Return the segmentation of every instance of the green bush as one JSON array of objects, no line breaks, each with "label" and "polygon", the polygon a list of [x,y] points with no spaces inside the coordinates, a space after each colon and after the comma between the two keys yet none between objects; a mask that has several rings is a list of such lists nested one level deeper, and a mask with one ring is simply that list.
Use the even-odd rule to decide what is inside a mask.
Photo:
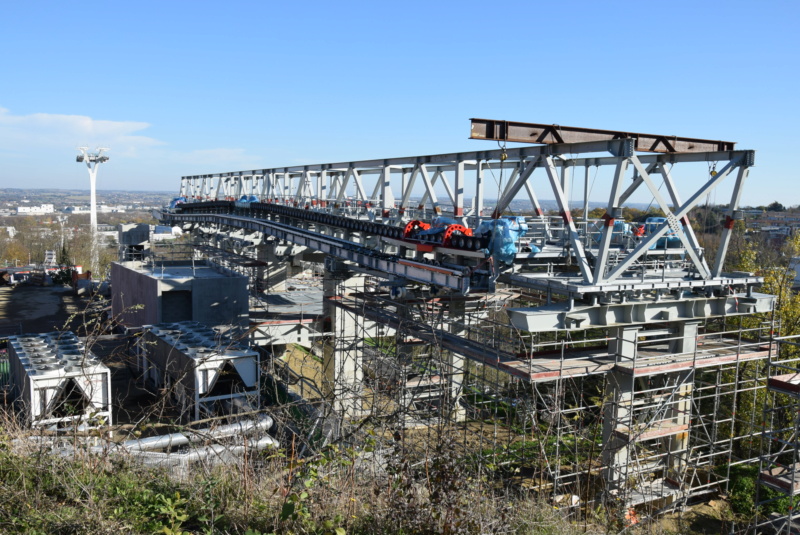
[{"label": "green bush", "polygon": [[73,274],[75,270],[71,268],[60,268],[60,269],[51,273],[51,277],[53,284],[58,285],[72,285],[72,280]]}]

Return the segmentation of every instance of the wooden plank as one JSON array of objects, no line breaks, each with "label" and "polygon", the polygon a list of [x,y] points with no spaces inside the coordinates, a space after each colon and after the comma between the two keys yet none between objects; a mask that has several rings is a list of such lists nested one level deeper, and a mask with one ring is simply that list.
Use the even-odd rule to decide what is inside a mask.
[{"label": "wooden plank", "polygon": [[800,393],[800,373],[791,373],[770,377],[768,380],[768,388],[775,390],[779,390],[784,392],[796,394]]}]

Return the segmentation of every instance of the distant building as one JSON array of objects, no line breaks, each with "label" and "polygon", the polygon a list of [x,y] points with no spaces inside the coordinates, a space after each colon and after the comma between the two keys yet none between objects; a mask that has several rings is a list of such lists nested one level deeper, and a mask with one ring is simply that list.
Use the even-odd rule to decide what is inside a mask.
[{"label": "distant building", "polygon": [[[97,213],[118,213],[127,211],[127,207],[123,205],[112,206],[102,205],[97,205]],[[79,214],[90,213],[90,206],[68,206],[63,209],[63,213],[74,214]]]},{"label": "distant building", "polygon": [[163,241],[168,241],[177,239],[182,235],[182,231],[180,227],[173,227],[157,225],[155,226],[151,226],[150,242]]},{"label": "distant building", "polygon": [[87,207],[69,206],[64,208],[63,212],[70,214],[90,213],[89,212],[89,208]]},{"label": "distant building", "polygon": [[55,212],[54,205],[52,204],[42,204],[37,206],[18,206],[16,210],[18,215],[36,215],[51,214]]}]

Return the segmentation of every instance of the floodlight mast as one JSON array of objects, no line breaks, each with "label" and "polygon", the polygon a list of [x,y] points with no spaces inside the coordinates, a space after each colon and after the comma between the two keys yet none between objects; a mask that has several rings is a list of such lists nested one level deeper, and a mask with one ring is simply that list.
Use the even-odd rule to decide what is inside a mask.
[{"label": "floodlight mast", "polygon": [[109,157],[101,153],[110,149],[106,148],[97,148],[95,152],[90,153],[88,147],[77,147],[81,153],[76,157],[76,161],[86,163],[89,172],[90,182],[90,215],[91,237],[91,254],[90,267],[96,271],[99,266],[97,244],[98,246],[97,227],[96,194],[96,188],[97,166],[101,163],[108,161]]}]

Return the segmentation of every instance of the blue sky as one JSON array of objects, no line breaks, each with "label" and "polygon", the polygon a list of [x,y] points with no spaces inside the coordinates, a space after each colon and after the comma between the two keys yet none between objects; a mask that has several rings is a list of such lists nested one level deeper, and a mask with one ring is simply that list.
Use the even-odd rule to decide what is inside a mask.
[{"label": "blue sky", "polygon": [[745,204],[800,204],[794,160],[797,140],[800,3],[796,2],[502,2],[148,2],[40,2],[35,10],[29,2],[0,2],[0,187],[89,187],[85,168],[74,163],[76,145],[111,146],[111,160],[99,170],[99,189],[145,189],[178,191],[180,175],[491,148],[493,143],[468,140],[470,116],[728,140],[758,152],[743,199]]}]

